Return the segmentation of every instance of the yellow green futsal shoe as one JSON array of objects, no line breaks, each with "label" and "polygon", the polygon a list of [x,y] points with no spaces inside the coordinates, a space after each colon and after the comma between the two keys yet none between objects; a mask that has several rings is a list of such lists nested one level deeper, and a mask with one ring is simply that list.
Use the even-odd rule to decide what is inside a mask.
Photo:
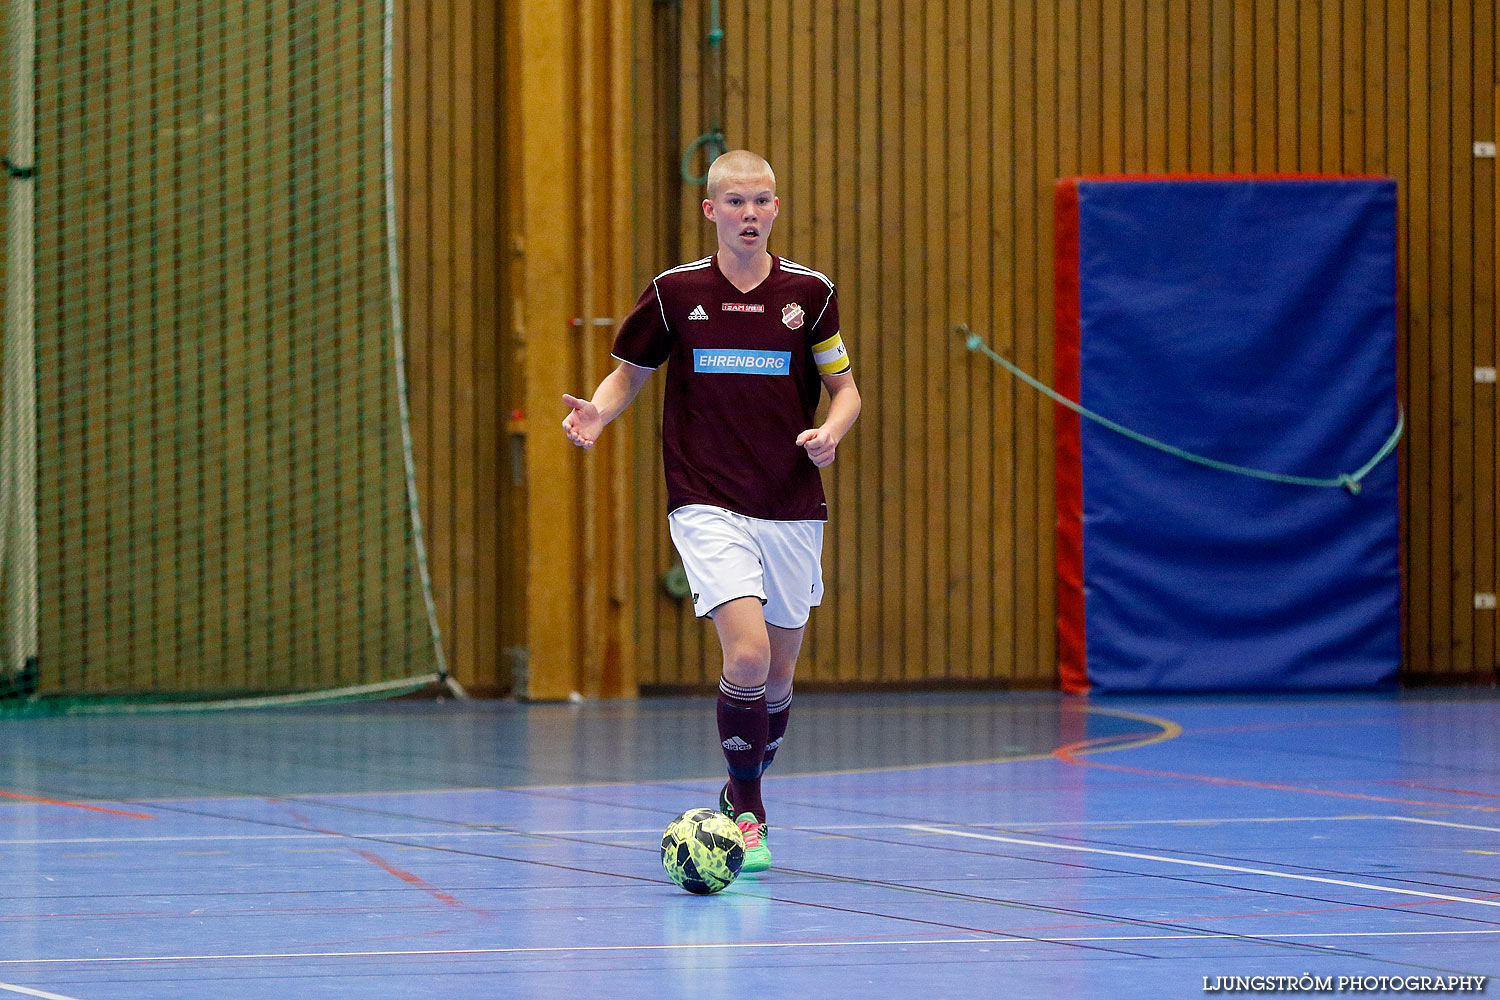
[{"label": "yellow green futsal shoe", "polygon": [[768,828],[766,824],[760,823],[752,812],[747,811],[740,814],[735,821],[742,833],[745,844],[744,858],[742,872],[760,872],[768,870],[771,866],[771,855],[767,846]]}]

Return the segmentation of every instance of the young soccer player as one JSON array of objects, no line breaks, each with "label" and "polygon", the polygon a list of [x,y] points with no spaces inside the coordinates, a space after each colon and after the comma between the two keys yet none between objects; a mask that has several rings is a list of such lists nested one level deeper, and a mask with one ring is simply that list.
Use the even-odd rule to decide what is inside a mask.
[{"label": "young soccer player", "polygon": [[[820,272],[770,254],[766,247],[779,209],[773,170],[762,157],[741,149],[718,156],[708,171],[703,212],[716,229],[717,253],[658,274],[619,328],[612,352],[620,363],[587,401],[564,394],[566,435],[575,445],[591,448],[606,425],[628,407],[654,369],[667,363],[662,432],[670,533],[688,576],[696,615],[713,620],[724,654],[717,706],[718,730],[729,773],[719,804],[746,835],[745,871],[766,871],[771,862],[761,780],[787,728],[795,666],[810,611],[822,598],[821,551],[827,513],[819,469],[829,465],[862,406],[839,330],[837,297],[832,282]],[[830,399],[825,421],[813,425],[823,388]]]}]

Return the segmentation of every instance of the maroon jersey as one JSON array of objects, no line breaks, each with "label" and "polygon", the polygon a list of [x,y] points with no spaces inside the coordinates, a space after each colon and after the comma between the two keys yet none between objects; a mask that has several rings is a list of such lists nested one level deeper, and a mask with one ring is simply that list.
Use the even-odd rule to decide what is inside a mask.
[{"label": "maroon jersey", "polygon": [[687,504],[710,504],[750,517],[772,520],[824,520],[828,514],[819,471],[795,440],[799,433],[813,427],[824,374],[838,374],[851,369],[840,339],[837,299],[832,281],[817,271],[773,256],[770,275],[750,292],[740,292],[723,274],[712,256],[658,274],[621,326],[612,347],[615,358],[646,369],[667,365],[662,437],[669,512]]}]

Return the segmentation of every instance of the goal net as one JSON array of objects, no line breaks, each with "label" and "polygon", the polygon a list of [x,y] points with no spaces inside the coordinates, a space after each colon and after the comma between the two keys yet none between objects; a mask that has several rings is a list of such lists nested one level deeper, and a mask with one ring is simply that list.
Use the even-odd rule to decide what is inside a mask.
[{"label": "goal net", "polygon": [[0,478],[0,707],[86,708],[127,704],[228,704],[397,692],[445,678],[422,548],[405,405],[392,209],[389,4],[321,0],[284,4],[250,0],[5,0],[0,149],[4,149],[4,301],[3,466]]}]

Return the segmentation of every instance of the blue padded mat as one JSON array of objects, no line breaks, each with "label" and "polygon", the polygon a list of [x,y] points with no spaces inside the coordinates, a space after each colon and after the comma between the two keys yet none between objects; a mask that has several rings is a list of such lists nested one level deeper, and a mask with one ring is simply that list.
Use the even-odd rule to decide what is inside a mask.
[{"label": "blue padded mat", "polygon": [[[1087,408],[1145,435],[1208,458],[1285,475],[1327,479],[1354,472],[1379,451],[1397,424],[1396,187],[1383,179],[1121,179],[1069,181],[1059,188],[1059,382]],[[1377,464],[1355,492],[1254,479],[1199,465],[1138,443],[1089,420],[1059,424],[1060,621],[1065,677],[1071,688],[1101,691],[1324,689],[1371,688],[1393,683],[1400,663],[1399,507],[1396,457]]]}]

